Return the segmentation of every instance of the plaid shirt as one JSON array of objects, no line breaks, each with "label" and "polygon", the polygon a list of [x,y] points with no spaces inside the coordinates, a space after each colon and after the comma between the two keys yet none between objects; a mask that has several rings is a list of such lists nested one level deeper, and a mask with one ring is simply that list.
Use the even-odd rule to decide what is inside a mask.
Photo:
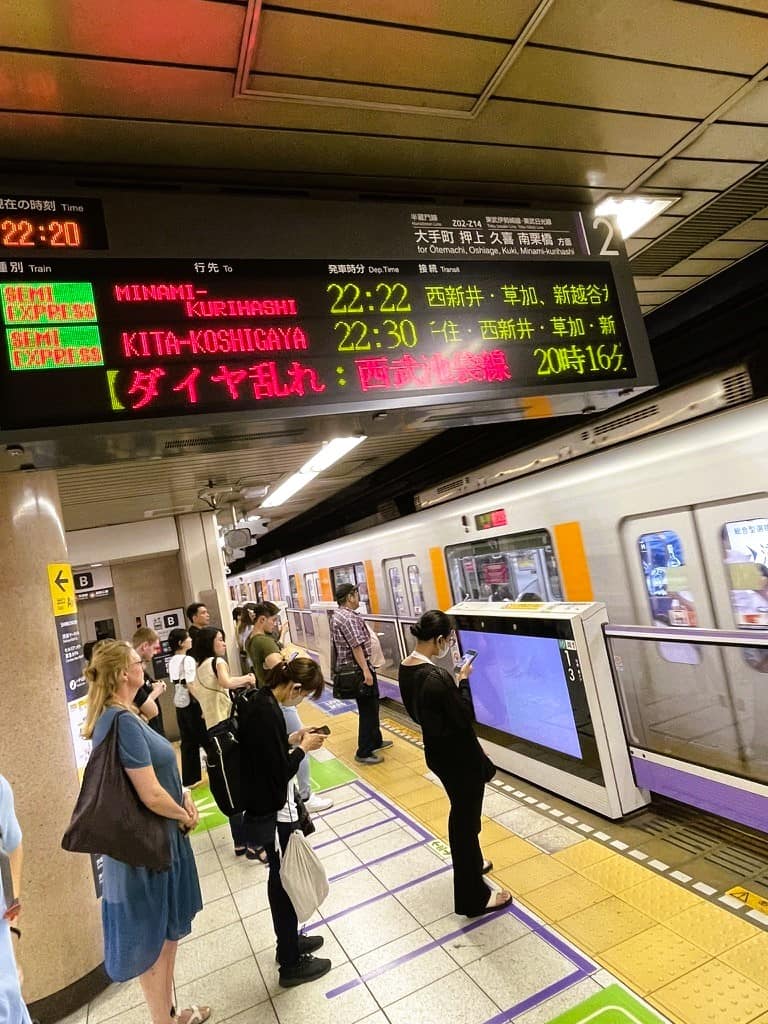
[{"label": "plaid shirt", "polygon": [[364,620],[355,612],[343,607],[338,607],[334,613],[331,622],[331,635],[336,654],[336,664],[345,664],[354,661],[353,648],[362,646],[365,654],[366,659],[370,659],[371,651],[370,637]]}]

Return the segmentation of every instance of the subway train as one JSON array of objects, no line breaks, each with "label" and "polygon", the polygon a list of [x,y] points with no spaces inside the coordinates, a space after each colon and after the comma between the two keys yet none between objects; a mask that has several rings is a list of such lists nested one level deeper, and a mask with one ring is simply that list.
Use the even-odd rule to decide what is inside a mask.
[{"label": "subway train", "polygon": [[[357,583],[369,623],[383,645],[382,693],[397,700],[397,665],[413,645],[407,625],[429,607],[447,608],[463,600],[518,602],[599,601],[606,605],[610,622],[666,629],[704,628],[765,634],[768,615],[768,400],[754,400],[749,373],[737,368],[631,405],[534,448],[455,479],[446,464],[445,483],[417,495],[417,513],[286,557],[229,578],[232,601],[267,599],[286,602],[293,641],[316,653],[328,673],[328,621],[334,589],[342,582]],[[768,740],[758,723],[768,721],[768,649],[707,647],[664,640],[627,647],[624,659],[616,655],[628,743],[761,783],[768,782]]]}]

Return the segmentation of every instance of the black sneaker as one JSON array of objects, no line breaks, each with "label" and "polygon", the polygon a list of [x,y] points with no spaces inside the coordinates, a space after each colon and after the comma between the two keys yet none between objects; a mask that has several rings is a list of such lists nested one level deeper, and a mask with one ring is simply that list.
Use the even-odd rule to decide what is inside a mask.
[{"label": "black sneaker", "polygon": [[[319,935],[304,935],[302,934],[298,936],[298,942],[299,954],[311,954],[322,947],[324,943],[324,937]],[[276,952],[275,962],[280,963]]]},{"label": "black sneaker", "polygon": [[281,967],[279,971],[279,983],[281,987],[295,987],[316,980],[328,973],[332,967],[331,959],[317,958],[309,954],[302,954],[294,967]]}]

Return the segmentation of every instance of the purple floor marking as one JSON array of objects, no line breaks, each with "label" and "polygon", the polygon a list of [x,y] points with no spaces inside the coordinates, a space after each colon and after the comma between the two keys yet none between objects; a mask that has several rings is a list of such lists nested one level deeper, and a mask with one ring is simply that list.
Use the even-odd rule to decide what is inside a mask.
[{"label": "purple floor marking", "polygon": [[419,840],[409,845],[356,866],[338,874],[328,878],[329,882],[343,878],[367,869],[372,866],[401,855],[403,853],[425,845],[426,840]]},{"label": "purple floor marking", "polygon": [[[593,974],[598,969],[575,949],[520,907],[513,905],[502,909],[496,914],[489,914],[384,965],[327,992],[326,999],[332,999],[374,978],[421,956],[461,935],[475,930],[502,913],[510,913],[575,966],[576,970],[505,1011],[488,1020],[483,1024],[506,1024],[510,1019],[535,1007]],[[344,785],[351,785],[363,791],[367,798],[379,803],[393,813],[388,821],[398,819],[423,836],[423,841],[373,860],[369,864],[375,864],[413,848],[421,846],[434,837],[400,809],[358,780]],[[452,865],[448,864],[433,871],[323,919],[323,923],[328,924],[354,911],[421,883],[450,869]],[[357,873],[369,866],[365,864],[328,879],[332,881]],[[367,827],[372,829],[384,821]]]},{"label": "purple floor marking", "polygon": [[[331,998],[393,969],[445,944],[453,939],[470,932],[486,924],[488,920],[496,917],[503,913],[506,908],[502,908],[495,914],[489,914],[458,929],[428,943],[383,965],[368,973],[350,981],[326,993],[326,998]],[[424,876],[421,880],[432,876]],[[431,874],[439,874],[439,871]]]},{"label": "purple floor marking", "polygon": [[597,967],[582,955],[580,951],[571,946],[555,933],[549,930],[546,925],[538,922],[523,909],[513,904],[508,910],[535,933],[573,963],[583,974],[588,975],[596,971]]},{"label": "purple floor marking", "polygon": [[322,816],[323,820],[331,816],[354,806],[357,806],[366,802],[366,797],[364,796],[357,800],[353,800],[338,807],[322,812]]},{"label": "purple floor marking", "polygon": [[378,827],[381,825],[397,820],[397,816],[393,815],[390,817],[363,827],[343,835],[336,834],[335,838],[331,840],[327,840],[313,849],[320,849],[325,846],[330,845],[330,843],[346,839]]},{"label": "purple floor marking", "polygon": [[445,865],[424,875],[381,893],[367,899],[362,902],[330,916],[322,918],[323,922],[327,924],[363,907],[373,904],[388,896],[396,894],[421,882],[429,879],[450,869],[451,865]]},{"label": "purple floor marking", "polygon": [[577,970],[550,985],[510,1008],[487,1020],[483,1024],[507,1024],[513,1018],[537,1006],[582,980],[585,976],[581,970]]}]

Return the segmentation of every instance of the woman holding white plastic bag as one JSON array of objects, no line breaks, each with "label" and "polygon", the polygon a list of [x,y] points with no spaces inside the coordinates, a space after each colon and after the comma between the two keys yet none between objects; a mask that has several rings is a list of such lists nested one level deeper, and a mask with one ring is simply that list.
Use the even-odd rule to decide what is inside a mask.
[{"label": "woman holding white plastic bag", "polygon": [[294,780],[299,764],[309,751],[320,748],[324,740],[324,735],[303,728],[287,737],[281,706],[295,707],[308,695],[317,700],[323,691],[322,672],[313,660],[296,656],[290,662],[282,661],[267,672],[265,686],[250,695],[239,713],[242,765],[242,780],[245,808],[245,827],[249,842],[264,847],[269,862],[268,897],[277,943],[279,982],[282,987],[293,987],[316,979],[331,971],[331,961],[311,955],[323,944],[322,936],[299,936],[296,912],[283,886],[280,875],[281,859],[275,841],[275,832],[284,852],[292,831],[298,827],[298,815],[294,802]]}]

